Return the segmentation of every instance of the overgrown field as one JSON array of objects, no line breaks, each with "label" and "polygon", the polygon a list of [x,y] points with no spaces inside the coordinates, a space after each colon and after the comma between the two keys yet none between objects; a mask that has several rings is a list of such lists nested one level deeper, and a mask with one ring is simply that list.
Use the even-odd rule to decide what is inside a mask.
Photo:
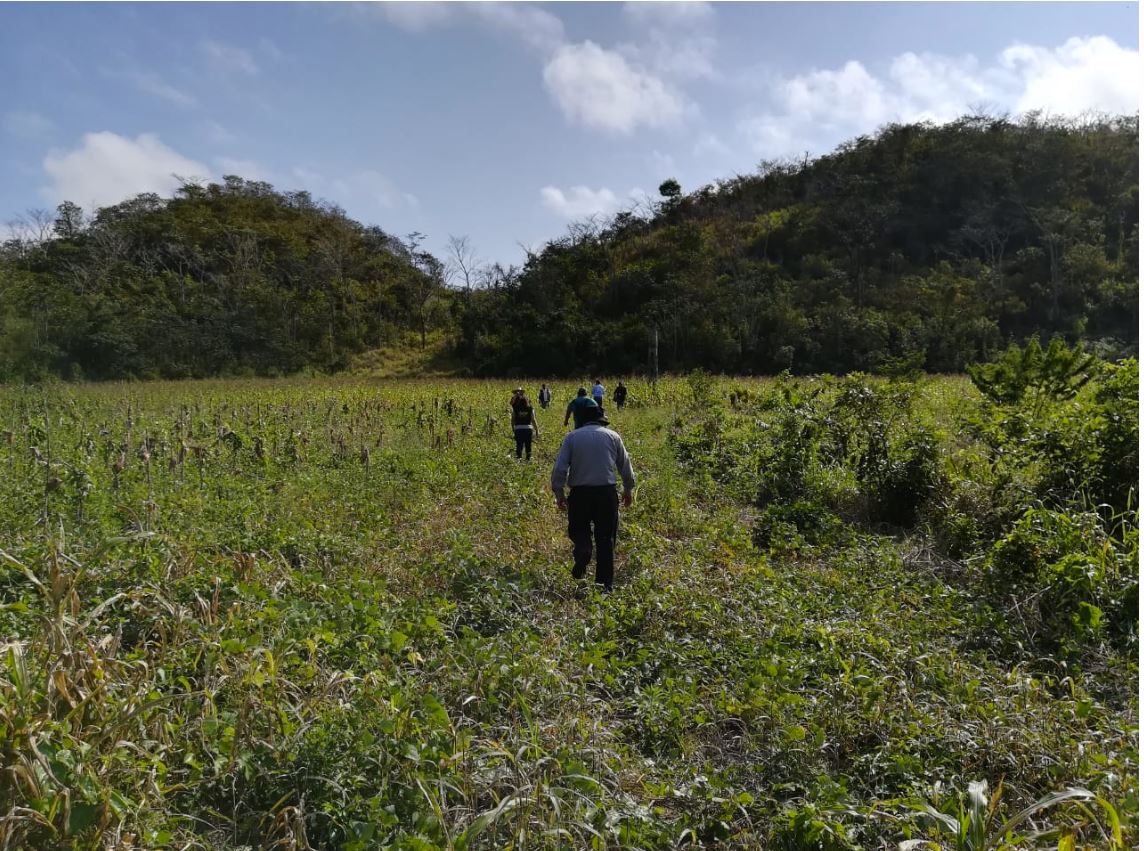
[{"label": "overgrown field", "polygon": [[[604,596],[570,579],[570,547],[546,484],[572,385],[556,385],[531,465],[511,459],[507,382],[246,381],[0,389],[0,848],[875,848],[928,839],[943,848],[1128,847],[1138,840],[1136,363],[1095,367],[1085,387],[1028,381],[1009,394],[994,374],[990,402],[967,379],[667,380],[653,388],[632,379],[630,407],[611,416],[632,454],[640,484],[635,505],[622,513],[616,592]],[[1061,797],[1023,817],[1022,809],[1055,792]]]}]

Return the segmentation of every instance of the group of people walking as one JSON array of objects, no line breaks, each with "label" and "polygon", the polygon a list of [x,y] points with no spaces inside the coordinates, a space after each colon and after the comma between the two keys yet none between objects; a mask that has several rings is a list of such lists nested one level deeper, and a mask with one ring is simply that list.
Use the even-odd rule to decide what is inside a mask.
[{"label": "group of people walking", "polygon": [[[564,425],[573,419],[574,429],[564,437],[553,466],[550,483],[558,508],[568,514],[568,535],[573,545],[573,578],[584,578],[595,548],[596,560],[595,583],[606,591],[611,591],[614,577],[614,555],[621,497],[617,492],[617,472],[623,484],[622,502],[626,508],[632,504],[636,477],[620,434],[608,427],[610,423],[604,411],[605,386],[595,379],[590,392],[582,386],[566,407]],[[535,410],[522,388],[517,387],[511,401],[513,434],[516,442],[516,458],[530,460],[533,436],[540,434]],[[612,392],[612,402],[621,410],[627,402],[627,388],[620,381]],[[542,383],[537,400],[542,409],[548,409],[552,399],[552,390]]]}]

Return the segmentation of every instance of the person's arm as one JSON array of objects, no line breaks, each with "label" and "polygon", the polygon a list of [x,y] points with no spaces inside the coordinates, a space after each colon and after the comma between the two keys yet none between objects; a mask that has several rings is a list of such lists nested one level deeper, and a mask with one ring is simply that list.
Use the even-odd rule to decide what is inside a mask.
[{"label": "person's arm", "polygon": [[533,409],[532,416],[532,425],[534,429],[536,434],[539,435],[539,426],[537,420],[535,416],[535,412]]},{"label": "person's arm", "polygon": [[567,406],[563,424],[566,427],[573,410],[574,401],[569,402]]},{"label": "person's arm", "polygon": [[563,440],[552,470],[551,481],[551,488],[556,498],[557,505],[562,511],[565,507],[566,503],[564,491],[569,472],[571,455],[571,433]]},{"label": "person's arm", "polygon": [[616,451],[615,459],[616,467],[619,472],[624,485],[623,500],[625,507],[632,505],[632,497],[636,482],[634,471],[628,454],[621,438],[617,436],[615,445]]}]

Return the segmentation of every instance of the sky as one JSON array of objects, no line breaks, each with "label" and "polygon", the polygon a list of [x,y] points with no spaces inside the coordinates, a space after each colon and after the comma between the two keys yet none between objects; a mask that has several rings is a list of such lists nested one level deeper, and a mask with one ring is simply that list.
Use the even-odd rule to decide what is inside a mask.
[{"label": "sky", "polygon": [[1140,98],[1139,13],[1136,3],[465,3],[0,3],[0,223],[68,199],[90,209],[145,192],[171,193],[181,178],[216,179],[227,173],[268,181],[281,190],[304,189],[393,234],[425,233],[426,246],[444,258],[449,235],[467,236],[482,260],[515,263],[579,219],[635,207],[672,176],[689,192],[715,180],[753,172],[761,160],[827,153],[843,141],[896,121],[946,121],[975,110],[1016,115],[1035,109],[1062,116],[1137,112]]}]

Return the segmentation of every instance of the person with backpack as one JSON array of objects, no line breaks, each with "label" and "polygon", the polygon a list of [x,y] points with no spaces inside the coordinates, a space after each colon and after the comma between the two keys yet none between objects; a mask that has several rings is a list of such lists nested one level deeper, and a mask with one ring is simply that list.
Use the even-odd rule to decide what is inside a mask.
[{"label": "person with backpack", "polygon": [[[595,582],[606,592],[612,591],[614,573],[614,552],[619,520],[619,498],[616,488],[617,470],[623,483],[622,501],[625,508],[632,506],[635,480],[632,464],[620,435],[607,427],[608,419],[593,405],[583,426],[567,434],[562,443],[552,470],[551,485],[559,509],[568,514],[568,535],[573,544],[573,578],[582,579],[592,558],[594,541],[596,558]],[[571,488],[566,498],[565,486]]]},{"label": "person with backpack", "polygon": [[539,435],[539,429],[534,410],[521,387],[514,391],[512,406],[512,422],[515,441],[516,459],[520,459],[523,452],[527,461],[531,460],[532,443],[534,432]]},{"label": "person with backpack", "polygon": [[578,429],[585,423],[585,414],[588,409],[593,409],[598,407],[594,401],[588,397],[587,391],[584,387],[580,387],[577,392],[577,397],[570,401],[566,409],[564,420],[564,426],[567,426],[569,418],[572,417],[574,421],[574,427]]},{"label": "person with backpack", "polygon": [[542,409],[547,409],[551,402],[552,397],[552,393],[546,384],[542,384],[538,396],[538,401]]},{"label": "person with backpack", "polygon": [[613,401],[615,402],[617,409],[623,409],[625,405],[627,396],[627,389],[621,380],[614,389],[613,394]]}]

